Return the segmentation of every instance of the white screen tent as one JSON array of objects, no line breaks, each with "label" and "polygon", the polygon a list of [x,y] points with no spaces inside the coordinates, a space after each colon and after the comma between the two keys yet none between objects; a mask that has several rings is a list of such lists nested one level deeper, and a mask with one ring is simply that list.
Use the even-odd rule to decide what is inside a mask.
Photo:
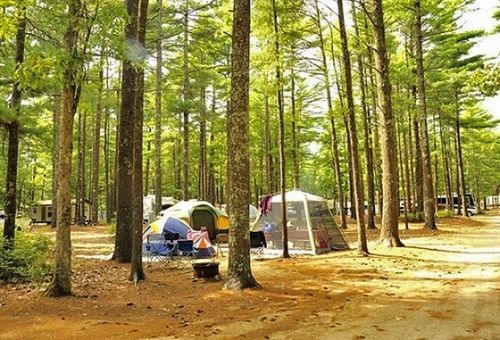
[{"label": "white screen tent", "polygon": [[[288,243],[289,249],[312,254],[318,254],[333,250],[350,249],[341,230],[337,225],[330,210],[328,209],[327,200],[319,196],[296,190],[286,192],[285,197],[287,207]],[[251,228],[252,231],[264,231],[268,248],[278,250],[283,248],[282,238],[281,207],[282,205],[281,194],[272,197],[268,205],[272,209],[266,213],[261,210],[259,215]]]}]

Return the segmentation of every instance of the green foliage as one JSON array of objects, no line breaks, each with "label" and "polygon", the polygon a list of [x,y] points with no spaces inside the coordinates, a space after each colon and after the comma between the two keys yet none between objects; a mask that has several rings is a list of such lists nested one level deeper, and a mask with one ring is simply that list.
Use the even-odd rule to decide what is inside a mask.
[{"label": "green foliage", "polygon": [[26,282],[39,281],[45,278],[51,268],[49,255],[51,252],[52,242],[47,236],[18,231],[16,234],[15,245],[14,249],[4,249],[4,244],[5,240],[0,241],[0,281],[7,282]]},{"label": "green foliage", "polygon": [[107,227],[106,232],[111,235],[115,235],[116,233],[116,221],[113,221],[107,225]]},{"label": "green foliage", "polygon": [[436,214],[436,216],[440,218],[445,217],[451,217],[453,214],[454,213],[450,210],[438,210]]}]

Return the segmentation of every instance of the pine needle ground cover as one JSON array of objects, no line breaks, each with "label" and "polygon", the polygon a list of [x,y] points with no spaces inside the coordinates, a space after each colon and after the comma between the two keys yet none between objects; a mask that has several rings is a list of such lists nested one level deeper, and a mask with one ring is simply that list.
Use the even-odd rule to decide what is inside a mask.
[{"label": "pine needle ground cover", "polygon": [[[110,254],[113,242],[105,227],[73,228],[75,259],[73,289],[76,295],[66,298],[52,299],[41,297],[45,285],[23,284],[4,284],[0,286],[0,339],[32,338],[85,338],[114,337],[122,339],[136,339],[152,337],[207,338],[283,338],[292,339],[305,337],[346,339],[355,338],[398,338],[403,335],[409,338],[479,338],[492,339],[500,333],[498,317],[500,282],[500,245],[498,241],[500,218],[493,216],[438,219],[440,230],[435,233],[410,224],[409,231],[400,225],[402,238],[408,247],[389,249],[377,243],[378,232],[369,233],[370,257],[358,257],[354,251],[335,252],[319,256],[297,257],[291,259],[253,260],[253,273],[264,288],[237,293],[221,290],[223,282],[201,281],[191,282],[191,268],[160,265],[145,266],[147,280],[137,286],[127,281],[130,266],[104,260],[89,259],[82,256]],[[355,228],[350,226],[345,234],[353,245],[356,239]],[[50,228],[38,228],[35,232],[52,235]],[[223,259],[219,268],[224,278],[227,263]]]}]

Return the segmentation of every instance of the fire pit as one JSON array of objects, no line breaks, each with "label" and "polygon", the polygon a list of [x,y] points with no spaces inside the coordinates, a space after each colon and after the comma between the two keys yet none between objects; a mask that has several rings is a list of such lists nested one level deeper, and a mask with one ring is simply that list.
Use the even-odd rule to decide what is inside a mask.
[{"label": "fire pit", "polygon": [[219,263],[217,262],[204,262],[202,263],[194,263],[192,264],[193,270],[193,277],[194,279],[203,278],[207,279],[208,278],[212,278],[219,279]]}]

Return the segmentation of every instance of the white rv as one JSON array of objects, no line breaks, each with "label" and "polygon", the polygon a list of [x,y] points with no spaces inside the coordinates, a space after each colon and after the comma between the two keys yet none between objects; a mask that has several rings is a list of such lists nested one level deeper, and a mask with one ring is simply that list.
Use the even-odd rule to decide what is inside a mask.
[{"label": "white rv", "polygon": [[[143,198],[143,218],[145,223],[151,223],[155,218],[155,195],[148,195]],[[172,197],[162,197],[162,201],[161,210],[167,209],[168,208],[172,206],[179,201],[177,201],[177,200]]]}]

